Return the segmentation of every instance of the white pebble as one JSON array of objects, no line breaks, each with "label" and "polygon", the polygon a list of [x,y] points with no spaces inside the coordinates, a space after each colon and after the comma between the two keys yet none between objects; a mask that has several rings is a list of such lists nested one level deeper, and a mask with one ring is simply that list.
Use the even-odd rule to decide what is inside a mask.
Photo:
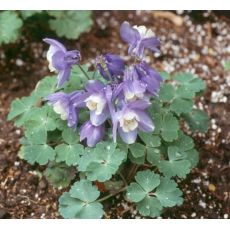
[{"label": "white pebble", "polygon": [[16,59],[16,65],[19,66],[23,66],[24,64],[24,62],[20,59]]},{"label": "white pebble", "polygon": [[194,211],[191,215],[191,217],[194,217],[192,218],[196,217],[196,213]]},{"label": "white pebble", "polygon": [[199,202],[199,206],[200,206],[205,209],[206,207],[206,203],[201,200]]}]

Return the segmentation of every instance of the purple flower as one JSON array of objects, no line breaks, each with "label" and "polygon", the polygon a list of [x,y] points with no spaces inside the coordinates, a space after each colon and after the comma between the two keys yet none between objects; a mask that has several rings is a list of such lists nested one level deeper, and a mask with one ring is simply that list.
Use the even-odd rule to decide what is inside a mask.
[{"label": "purple flower", "polygon": [[124,80],[116,87],[114,91],[114,96],[116,97],[117,95],[119,99],[123,99],[127,102],[136,100],[141,99],[146,99],[148,100],[145,93],[146,93],[147,85],[145,82],[143,82],[140,80],[135,68],[132,65],[131,67],[125,70],[124,76]]},{"label": "purple flower", "polygon": [[139,78],[142,82],[144,84],[146,84],[146,91],[151,95],[157,95],[160,89],[160,85],[163,80],[159,73],[149,66],[146,62],[143,61],[139,64],[134,66],[137,74]]},{"label": "purple flower", "polygon": [[57,87],[60,87],[69,79],[72,65],[77,64],[79,63],[80,57],[80,52],[77,50],[67,51],[65,47],[59,42],[53,39],[46,38],[42,40],[44,41],[50,45],[50,47],[47,53],[47,59],[49,62],[49,67],[50,71],[53,71],[58,72],[58,80]]},{"label": "purple flower", "polygon": [[78,108],[82,107],[84,102],[85,96],[86,96],[83,91],[76,91],[69,94],[67,94],[60,92],[51,94],[45,99],[48,100],[48,104],[53,106],[54,111],[58,114],[59,114],[62,120],[67,120],[67,122],[68,126],[72,128],[76,128],[78,121]]},{"label": "purple flower", "polygon": [[124,76],[124,80],[115,88],[114,93],[114,97],[118,97],[119,99],[123,99],[127,102],[142,99],[149,100],[150,95],[151,96],[155,96],[158,94],[162,80],[163,80],[158,72],[157,72],[149,66],[148,66],[146,62],[143,61],[139,64],[131,66],[125,70]]},{"label": "purple flower", "polygon": [[144,49],[147,48],[154,52],[158,52],[159,51],[160,41],[156,38],[151,30],[146,28],[145,26],[133,26],[132,28],[128,22],[123,22],[120,29],[120,34],[122,39],[129,44],[129,49],[128,51],[130,55],[136,56],[141,59],[143,58],[144,53]]},{"label": "purple flower", "polygon": [[99,142],[102,140],[105,134],[105,129],[104,124],[99,126],[94,126],[90,121],[86,121],[80,128],[80,141],[86,139],[87,145],[87,146],[92,147],[93,147]]},{"label": "purple flower", "polygon": [[125,143],[130,144],[134,143],[137,137],[137,134],[138,130],[145,132],[152,132],[155,128],[153,123],[151,119],[148,115],[144,110],[148,108],[150,105],[149,101],[144,100],[140,100],[134,101],[127,103],[123,103],[121,110],[116,111],[114,104],[112,102],[112,91],[110,87],[107,87],[106,92],[106,97],[108,102],[108,106],[110,111],[111,116],[113,125],[113,138],[116,143],[116,140],[117,130],[122,139]]},{"label": "purple flower", "polygon": [[113,80],[117,77],[123,75],[123,74],[125,67],[124,61],[117,55],[109,54],[105,54],[107,55],[97,57],[96,62],[96,64],[97,68],[102,76],[107,80]]},{"label": "purple flower", "polygon": [[90,110],[90,121],[91,121],[93,125],[97,126],[100,125],[105,122],[109,115],[109,111],[107,103],[105,96],[105,90],[104,92],[105,87],[104,84],[99,81],[95,80],[91,80],[86,84],[85,88],[87,92],[88,96],[85,100],[86,107]]}]

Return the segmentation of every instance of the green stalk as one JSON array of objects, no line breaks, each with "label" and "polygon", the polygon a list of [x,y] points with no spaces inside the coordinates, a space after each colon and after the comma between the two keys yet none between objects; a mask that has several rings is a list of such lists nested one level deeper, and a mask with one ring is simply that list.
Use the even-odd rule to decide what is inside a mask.
[{"label": "green stalk", "polygon": [[81,66],[82,65],[78,65],[78,66],[87,79],[90,80],[89,76],[88,75],[85,71]]},{"label": "green stalk", "polygon": [[124,187],[122,188],[116,192],[112,194],[110,194],[106,196],[102,197],[102,198],[97,200],[98,202],[102,202],[120,193],[121,192],[125,191],[127,188],[128,187]]}]

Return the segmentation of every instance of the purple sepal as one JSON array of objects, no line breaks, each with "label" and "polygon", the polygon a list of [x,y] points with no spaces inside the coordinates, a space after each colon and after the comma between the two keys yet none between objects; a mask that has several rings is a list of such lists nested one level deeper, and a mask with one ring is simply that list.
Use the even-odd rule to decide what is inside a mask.
[{"label": "purple sepal", "polygon": [[118,55],[114,55],[109,53],[110,54],[105,54],[107,55],[97,57],[96,62],[96,64],[97,68],[102,76],[107,80],[116,80],[116,78],[122,75],[124,75],[123,74],[125,67],[124,60],[119,57]]},{"label": "purple sepal", "polygon": [[105,134],[105,129],[104,125],[97,126],[91,125],[93,124],[89,121],[86,121],[80,128],[80,141],[86,139],[87,146],[92,147],[93,147],[99,142],[102,140]]},{"label": "purple sepal", "polygon": [[72,128],[76,128],[78,121],[78,110],[81,106],[82,102],[81,100],[84,100],[84,92],[82,91],[75,91],[69,94],[68,94],[61,92],[51,94],[46,98],[45,98],[48,102],[49,105],[53,106],[54,111],[59,114],[62,120],[67,120],[67,123],[68,127]]}]

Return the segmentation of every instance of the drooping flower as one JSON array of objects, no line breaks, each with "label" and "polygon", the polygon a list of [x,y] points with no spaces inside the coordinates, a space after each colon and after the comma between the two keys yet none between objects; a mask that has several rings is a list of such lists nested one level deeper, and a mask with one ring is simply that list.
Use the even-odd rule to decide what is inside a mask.
[{"label": "drooping flower", "polygon": [[77,64],[79,63],[80,59],[80,51],[76,50],[67,51],[65,47],[59,42],[53,39],[46,38],[42,40],[44,41],[50,45],[50,47],[47,53],[47,59],[49,62],[49,67],[50,71],[54,71],[58,73],[58,80],[57,87],[60,87],[69,79],[72,65]]},{"label": "drooping flower", "polygon": [[91,121],[93,125],[97,126],[100,125],[105,122],[109,115],[109,111],[107,103],[105,96],[105,90],[104,92],[105,85],[99,81],[95,80],[89,80],[85,87],[88,96],[85,100],[86,107],[90,110],[90,121]]},{"label": "drooping flower", "polygon": [[141,59],[143,58],[145,48],[149,49],[154,52],[158,52],[159,50],[160,43],[159,39],[155,37],[152,31],[144,26],[135,26],[131,27],[131,25],[127,22],[123,22],[120,28],[120,34],[122,39],[129,44],[129,51],[128,49],[129,54],[137,57]]},{"label": "drooping flower", "polygon": [[99,56],[96,60],[96,64],[97,68],[102,76],[107,80],[112,80],[116,79],[116,77],[120,76],[123,74],[125,67],[124,60],[117,55],[114,55],[109,53],[109,54]]},{"label": "drooping flower", "polygon": [[140,100],[134,101],[127,103],[124,102],[121,109],[117,111],[116,110],[114,105],[111,100],[112,98],[112,92],[111,88],[107,87],[106,93],[106,97],[108,102],[108,105],[110,112],[113,125],[113,136],[114,142],[116,142],[117,130],[122,139],[125,143],[130,144],[134,143],[137,137],[137,134],[138,130],[145,132],[152,132],[154,129],[154,125],[151,119],[145,110],[150,106],[149,102],[145,100]]},{"label": "drooping flower", "polygon": [[80,128],[80,141],[86,139],[87,146],[92,147],[93,147],[99,142],[102,140],[105,134],[105,129],[104,124],[98,126],[94,126],[91,122],[92,121],[86,121]]},{"label": "drooping flower", "polygon": [[59,117],[63,120],[67,120],[67,125],[72,128],[76,128],[78,121],[78,108],[82,107],[84,102],[85,96],[86,96],[83,91],[76,91],[69,94],[68,94],[61,92],[51,94],[45,99],[48,100],[48,105],[52,105],[55,112],[61,116]]},{"label": "drooping flower", "polygon": [[141,81],[145,84],[146,84],[146,90],[149,94],[153,95],[157,95],[160,89],[160,85],[163,80],[159,73],[149,66],[146,62],[142,61],[142,62],[134,66],[136,70],[138,76]]},{"label": "drooping flower", "polygon": [[143,82],[140,80],[135,68],[132,66],[128,68],[125,71],[123,78],[123,82],[122,82],[116,87],[114,91],[114,95],[120,97],[118,98],[123,99],[127,102],[142,99],[148,99],[145,94],[147,86],[145,82]]}]

